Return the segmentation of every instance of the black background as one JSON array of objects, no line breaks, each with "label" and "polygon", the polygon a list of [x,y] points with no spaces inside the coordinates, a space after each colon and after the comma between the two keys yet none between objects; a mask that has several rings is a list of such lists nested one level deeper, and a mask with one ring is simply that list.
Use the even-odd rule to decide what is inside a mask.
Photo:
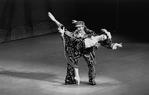
[{"label": "black background", "polygon": [[19,26],[28,26],[33,28],[35,26],[40,23],[45,22],[49,22],[51,21],[48,16],[47,13],[49,11],[60,21],[64,21],[67,19],[71,20],[74,19],[79,20],[83,20],[86,24],[87,27],[93,30],[98,31],[102,28],[105,28],[114,33],[126,34],[127,35],[134,38],[148,40],[148,34],[149,28],[148,30],[149,20],[149,0],[0,0],[0,29],[4,29],[10,31],[15,28]]}]

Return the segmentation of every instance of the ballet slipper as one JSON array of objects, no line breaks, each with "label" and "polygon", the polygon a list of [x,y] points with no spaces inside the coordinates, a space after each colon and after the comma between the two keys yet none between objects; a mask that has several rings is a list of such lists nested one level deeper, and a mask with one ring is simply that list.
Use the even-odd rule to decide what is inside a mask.
[{"label": "ballet slipper", "polygon": [[75,79],[77,84],[79,85],[80,83],[80,78],[78,77],[74,77],[74,79]]},{"label": "ballet slipper", "polygon": [[80,83],[79,71],[78,68],[74,68],[75,72],[75,76],[74,79],[75,79],[77,84],[79,85]]}]

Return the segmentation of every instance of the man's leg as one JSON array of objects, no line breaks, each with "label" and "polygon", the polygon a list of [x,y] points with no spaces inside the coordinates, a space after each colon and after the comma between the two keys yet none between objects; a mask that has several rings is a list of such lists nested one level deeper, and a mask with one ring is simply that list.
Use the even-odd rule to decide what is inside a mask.
[{"label": "man's leg", "polygon": [[92,53],[88,54],[86,54],[83,56],[86,61],[88,65],[89,70],[88,75],[89,79],[89,83],[92,85],[96,85],[96,83],[95,79],[96,75],[95,66],[94,65],[96,64],[95,59]]},{"label": "man's leg", "polygon": [[67,62],[67,73],[65,79],[65,84],[76,84],[75,76],[75,72],[74,67],[73,68],[69,62]]},{"label": "man's leg", "polygon": [[65,55],[67,62],[67,72],[65,80],[65,84],[77,84],[75,83],[80,84],[80,81],[78,69],[78,58],[72,57],[74,56],[68,56],[70,55],[66,54]]}]

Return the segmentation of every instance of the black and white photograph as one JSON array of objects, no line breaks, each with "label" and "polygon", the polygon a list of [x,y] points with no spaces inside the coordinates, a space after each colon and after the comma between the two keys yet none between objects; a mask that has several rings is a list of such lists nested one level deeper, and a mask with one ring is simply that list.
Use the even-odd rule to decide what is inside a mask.
[{"label": "black and white photograph", "polygon": [[149,95],[149,33],[149,0],[0,0],[0,95]]}]

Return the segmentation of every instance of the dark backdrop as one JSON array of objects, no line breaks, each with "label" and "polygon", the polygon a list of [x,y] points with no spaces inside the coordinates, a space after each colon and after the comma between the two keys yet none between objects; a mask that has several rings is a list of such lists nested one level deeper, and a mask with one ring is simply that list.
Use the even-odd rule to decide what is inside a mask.
[{"label": "dark backdrop", "polygon": [[21,26],[27,26],[31,28],[33,28],[37,25],[44,22],[52,22],[49,18],[47,14],[48,11],[52,12],[56,18],[60,21],[64,23],[73,19],[82,20],[86,22],[87,27],[88,27],[93,30],[98,31],[102,28],[105,28],[112,32],[124,34],[133,35],[136,37],[140,37],[140,35],[146,37],[147,39],[147,34],[149,30],[148,28],[149,22],[149,0],[0,0],[0,29],[4,29],[8,31],[10,31],[15,28]]},{"label": "dark backdrop", "polygon": [[[145,39],[145,41],[148,37],[149,27],[148,29],[149,23],[149,0],[82,0],[78,0],[77,5],[75,6],[80,6],[76,8],[77,17],[81,19],[83,19],[87,22],[88,26],[97,31],[101,28],[105,28],[111,31],[112,32],[124,34],[133,38],[136,38],[141,37],[138,39]],[[77,15],[80,14],[82,15]]]}]

